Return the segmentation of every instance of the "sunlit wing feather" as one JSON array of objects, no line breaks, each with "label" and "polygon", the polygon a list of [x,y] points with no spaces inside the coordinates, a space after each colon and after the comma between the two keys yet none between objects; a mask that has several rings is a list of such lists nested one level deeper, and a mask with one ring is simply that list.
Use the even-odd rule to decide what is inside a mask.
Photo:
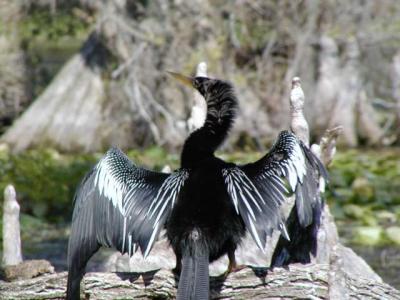
[{"label": "sunlit wing feather", "polygon": [[[169,174],[154,172],[136,166],[118,149],[112,147],[84,179],[76,194],[72,228],[70,240],[70,247],[77,245],[84,239],[95,239],[101,245],[115,248],[124,253],[133,254],[139,246],[146,257],[147,256],[158,237],[159,233],[175,202],[180,190],[188,176],[188,172],[182,169]],[[91,226],[81,226],[85,219],[92,220]]]},{"label": "sunlit wing feather", "polygon": [[264,249],[266,238],[267,229],[277,228],[280,221],[278,207],[275,203],[266,201],[264,199],[247,175],[238,167],[232,167],[230,168],[223,169],[222,174],[224,178],[227,190],[232,200],[237,213],[240,214],[246,225],[246,227],[250,233],[260,249]]},{"label": "sunlit wing feather", "polygon": [[313,207],[319,206],[318,185],[319,176],[327,177],[326,171],[320,162],[309,149],[300,142],[295,135],[287,131],[282,131],[270,151],[262,158],[256,162],[241,166],[235,166],[223,170],[223,175],[228,192],[236,210],[242,217],[253,238],[261,249],[264,247],[266,237],[274,229],[279,229],[288,238],[285,226],[281,219],[280,207],[286,200],[289,195],[295,193],[296,197],[296,205],[301,226],[306,226],[312,222]]}]

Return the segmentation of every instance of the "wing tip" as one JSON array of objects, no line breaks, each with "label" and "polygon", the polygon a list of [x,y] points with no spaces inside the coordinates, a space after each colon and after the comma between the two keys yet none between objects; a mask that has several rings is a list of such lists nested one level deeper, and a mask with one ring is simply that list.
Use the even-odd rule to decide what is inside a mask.
[{"label": "wing tip", "polygon": [[281,232],[283,236],[286,240],[290,242],[290,240],[291,240],[285,224],[282,222],[280,222],[279,225],[279,229]]}]

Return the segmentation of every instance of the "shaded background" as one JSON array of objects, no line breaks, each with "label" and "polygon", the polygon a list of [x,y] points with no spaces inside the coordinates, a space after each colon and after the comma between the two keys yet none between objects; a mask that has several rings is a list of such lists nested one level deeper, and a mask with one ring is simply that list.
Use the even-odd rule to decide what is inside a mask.
[{"label": "shaded background", "polygon": [[265,152],[280,130],[287,128],[289,123],[288,89],[292,76],[300,75],[306,96],[306,116],[311,128],[312,140],[316,142],[327,128],[342,124],[344,131],[340,139],[340,149],[331,168],[331,188],[328,199],[345,243],[351,244],[390,282],[399,288],[400,234],[400,152],[398,148],[400,140],[400,3],[396,1],[267,1],[263,0],[211,1],[192,1],[66,0],[12,1],[0,0],[0,189],[10,182],[16,186],[22,210],[23,248],[26,257],[48,257],[60,269],[65,268],[65,256],[72,197],[79,180],[110,145],[120,146],[139,164],[160,170],[166,163],[176,168],[179,164],[179,151],[188,132],[187,122],[193,102],[193,92],[169,79],[164,71],[173,70],[192,75],[198,62],[208,62],[210,76],[227,79],[235,85],[240,103],[240,111],[237,122],[221,154],[225,159],[243,162],[255,160]]}]

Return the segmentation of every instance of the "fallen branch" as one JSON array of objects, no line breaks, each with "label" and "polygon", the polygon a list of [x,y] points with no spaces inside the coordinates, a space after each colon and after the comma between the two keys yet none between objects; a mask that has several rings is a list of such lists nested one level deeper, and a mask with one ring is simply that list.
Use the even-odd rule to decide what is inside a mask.
[{"label": "fallen branch", "polygon": [[[225,280],[223,276],[211,277],[211,299],[327,299],[329,294],[329,265],[318,264],[300,265],[291,265],[288,269],[278,268],[271,270],[264,268],[247,268],[239,272],[230,274]],[[84,298],[89,299],[146,299],[150,298],[165,299],[174,299],[176,292],[176,280],[171,271],[162,269],[157,271],[142,273],[88,273],[84,279]],[[67,276],[66,272],[41,276],[36,278],[8,283],[0,281],[0,299],[64,299]],[[348,292],[349,299],[354,297],[358,299],[400,299],[400,292],[385,283],[372,281],[361,277],[344,277],[343,282]]]}]

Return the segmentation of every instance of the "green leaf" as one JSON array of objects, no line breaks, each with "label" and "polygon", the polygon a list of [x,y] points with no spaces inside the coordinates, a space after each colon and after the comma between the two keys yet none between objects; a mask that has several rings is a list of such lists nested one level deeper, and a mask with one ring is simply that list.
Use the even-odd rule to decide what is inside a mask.
[{"label": "green leaf", "polygon": [[386,227],[385,234],[386,232],[386,236],[389,240],[390,241],[400,246],[400,226],[392,226],[387,228]]},{"label": "green leaf", "polygon": [[381,227],[375,226],[361,226],[355,228],[353,241],[358,244],[373,246],[380,244],[382,241],[383,234],[383,230]]}]

